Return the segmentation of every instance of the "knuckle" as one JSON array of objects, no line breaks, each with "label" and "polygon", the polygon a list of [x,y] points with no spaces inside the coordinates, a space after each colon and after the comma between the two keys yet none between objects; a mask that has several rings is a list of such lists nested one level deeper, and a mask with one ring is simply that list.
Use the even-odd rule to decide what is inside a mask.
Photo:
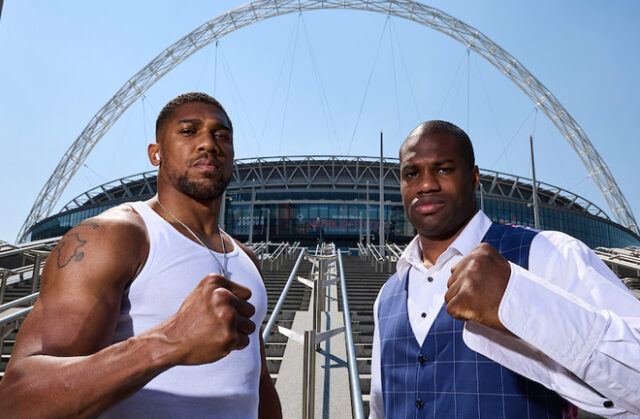
[{"label": "knuckle", "polygon": [[218,308],[218,315],[221,320],[226,324],[230,324],[234,321],[235,317],[235,313],[233,309],[229,306],[228,305],[224,305]]},{"label": "knuckle", "polygon": [[222,284],[222,279],[220,275],[211,273],[207,277],[209,278],[210,282],[214,284],[214,285],[221,286]]},{"label": "knuckle", "polygon": [[229,305],[231,298],[229,291],[224,288],[218,288],[214,290],[212,299],[213,299],[215,305]]}]

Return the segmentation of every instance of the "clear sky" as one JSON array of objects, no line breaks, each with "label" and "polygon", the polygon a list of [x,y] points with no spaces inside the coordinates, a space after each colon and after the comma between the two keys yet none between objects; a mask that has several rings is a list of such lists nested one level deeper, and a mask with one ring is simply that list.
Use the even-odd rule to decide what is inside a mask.
[{"label": "clear sky", "polygon": [[[132,105],[98,144],[70,182],[58,204],[57,210],[78,194],[113,179],[152,169],[146,158],[146,144],[152,141],[155,115],[166,102],[182,92],[198,90],[213,94],[224,104],[235,125],[236,157],[324,154],[377,155],[379,132],[384,131],[386,156],[396,156],[399,143],[414,126],[426,119],[447,119],[467,130],[474,142],[479,167],[530,177],[528,136],[534,134],[537,179],[574,191],[611,213],[585,167],[554,126],[514,84],[482,58],[444,34],[409,21],[373,13],[340,10],[311,12],[278,17],[245,27],[200,50],[150,88],[145,99]],[[13,242],[37,195],[64,154],[94,114],[134,75],[162,50],[203,23],[245,3],[241,1],[85,1],[5,0],[0,23],[0,239]],[[425,2],[475,27],[515,57],[557,97],[586,133],[611,170],[636,215],[640,219],[640,190],[638,186],[640,85],[636,79],[640,69],[640,2],[582,0],[521,2],[440,0]]]}]

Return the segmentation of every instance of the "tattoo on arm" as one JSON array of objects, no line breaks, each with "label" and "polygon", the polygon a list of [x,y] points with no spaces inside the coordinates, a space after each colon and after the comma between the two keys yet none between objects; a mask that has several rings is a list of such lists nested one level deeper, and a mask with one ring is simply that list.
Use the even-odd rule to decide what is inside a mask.
[{"label": "tattoo on arm", "polygon": [[[65,235],[56,247],[57,253],[57,268],[61,269],[65,267],[73,261],[79,262],[84,258],[84,253],[81,249],[87,242],[87,240],[83,240],[80,236],[80,232],[72,232],[72,233]],[[88,227],[92,229],[97,229],[100,225],[94,222],[84,221],[75,226],[77,227]]]}]

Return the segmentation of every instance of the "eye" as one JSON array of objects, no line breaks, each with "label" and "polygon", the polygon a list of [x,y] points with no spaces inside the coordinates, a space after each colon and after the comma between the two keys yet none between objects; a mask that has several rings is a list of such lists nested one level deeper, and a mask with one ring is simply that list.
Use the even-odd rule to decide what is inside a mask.
[{"label": "eye", "polygon": [[442,167],[437,169],[438,173],[445,174],[447,174],[453,171],[455,169],[447,167],[446,167]]},{"label": "eye", "polygon": [[416,171],[407,171],[403,173],[403,178],[408,179],[412,178],[418,175]]},{"label": "eye", "polygon": [[223,131],[217,131],[213,134],[216,139],[225,141],[229,140],[230,136],[229,134]]},{"label": "eye", "polygon": [[193,128],[184,128],[180,130],[180,134],[187,136],[192,135],[196,132]]}]

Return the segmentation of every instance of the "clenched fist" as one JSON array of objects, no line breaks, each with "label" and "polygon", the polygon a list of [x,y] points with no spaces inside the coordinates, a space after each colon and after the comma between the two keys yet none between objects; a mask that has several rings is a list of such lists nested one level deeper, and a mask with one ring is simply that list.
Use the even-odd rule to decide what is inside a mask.
[{"label": "clenched fist", "polygon": [[193,365],[214,362],[226,356],[233,350],[245,348],[249,343],[249,335],[255,331],[256,325],[249,319],[255,312],[254,306],[247,301],[251,295],[251,291],[247,288],[217,274],[211,274],[202,279],[198,286],[189,294],[175,315],[162,324],[166,338],[176,345],[176,364]]},{"label": "clenched fist", "polygon": [[452,317],[463,321],[472,320],[478,323],[503,331],[507,330],[500,321],[498,315],[499,306],[508,283],[511,272],[511,268],[509,264],[497,251],[494,247],[486,243],[481,243],[457,264],[451,268],[452,274],[447,284],[448,290],[445,295],[445,300],[447,304],[447,311]]}]

